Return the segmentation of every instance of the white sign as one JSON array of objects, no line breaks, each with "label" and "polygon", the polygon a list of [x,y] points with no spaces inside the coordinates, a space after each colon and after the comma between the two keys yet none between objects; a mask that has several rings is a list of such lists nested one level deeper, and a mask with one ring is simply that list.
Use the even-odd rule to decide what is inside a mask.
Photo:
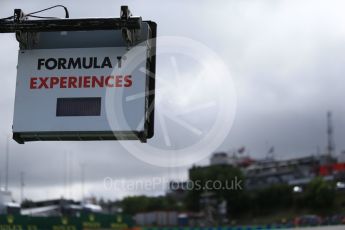
[{"label": "white sign", "polygon": [[144,131],[144,125],[142,121],[145,116],[146,103],[144,97],[139,98],[132,103],[124,101],[113,105],[115,111],[119,106],[125,115],[125,121],[118,120],[118,130],[112,130],[109,124],[109,119],[123,119],[123,115],[113,118],[106,117],[105,99],[106,91],[111,90],[114,96],[120,95],[145,95],[147,87],[146,71],[141,71],[146,69],[147,47],[141,46],[136,46],[130,49],[138,50],[139,58],[144,61],[132,71],[127,73],[124,69],[126,65],[126,57],[127,47],[50,49],[19,50],[19,54],[13,128],[14,136],[18,135],[17,140],[35,138],[35,135],[42,139],[50,140],[65,139],[76,140],[78,136],[82,139],[116,139],[116,134],[123,134],[130,135],[134,132],[139,133]]}]

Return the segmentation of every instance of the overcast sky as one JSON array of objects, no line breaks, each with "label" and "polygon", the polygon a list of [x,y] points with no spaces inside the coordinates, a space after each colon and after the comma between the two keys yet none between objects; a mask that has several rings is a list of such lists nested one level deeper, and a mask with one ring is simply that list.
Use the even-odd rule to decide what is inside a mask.
[{"label": "overcast sky", "polygon": [[[49,0],[33,1],[5,0],[0,3],[0,18],[12,15],[14,8],[21,8],[27,13],[57,4],[62,4],[68,7],[71,18],[92,17],[118,17],[120,5],[128,4],[133,14],[158,23],[158,36],[180,36],[200,42],[217,54],[225,64],[230,74],[236,90],[237,100],[236,114],[233,125],[225,140],[215,151],[227,151],[244,145],[251,156],[260,158],[264,157],[271,146],[275,147],[276,158],[286,158],[315,154],[318,147],[322,153],[326,146],[326,111],[332,110],[335,129],[335,140],[337,153],[345,149],[343,138],[345,134],[345,109],[343,100],[345,96],[345,82],[343,74],[345,70],[345,2],[341,0],[287,0],[283,1],[227,0],[221,1],[187,0],[161,1],[157,0],[135,1],[55,1]],[[112,199],[144,192],[125,189],[113,191],[104,189],[102,180],[107,177],[131,181],[148,180],[153,177],[161,177],[165,179],[182,179],[187,177],[187,170],[191,165],[176,168],[158,167],[142,161],[131,154],[117,142],[39,142],[20,145],[10,140],[10,172],[9,176],[10,188],[17,200],[19,196],[19,175],[22,170],[25,174],[25,196],[37,200],[65,196],[77,198],[81,197],[81,165],[85,164],[86,194],[106,197]],[[13,34],[0,34],[0,68],[2,72],[0,88],[0,105],[1,111],[0,134],[0,170],[1,186],[4,186],[6,136],[11,133],[14,102],[18,43]],[[191,138],[184,138],[189,134],[179,132],[178,125],[172,121],[166,126],[174,130],[171,142],[187,147]],[[169,71],[164,63],[157,60],[157,78],[164,79]],[[153,142],[161,143],[164,132],[158,124]],[[50,16],[59,16],[64,14],[60,8],[44,14]],[[164,189],[156,188],[144,193],[154,195],[163,193]],[[194,164],[208,164],[208,157],[204,158]],[[205,98],[201,89],[193,95]],[[177,90],[172,99],[178,98],[182,91]],[[220,91],[230,89],[225,82]],[[158,109],[166,103],[163,96],[162,102],[157,105]],[[206,115],[212,117],[212,109]],[[188,72],[189,80],[194,75]],[[71,189],[66,189],[65,184],[69,184]],[[186,76],[182,69],[181,76]],[[208,56],[199,58],[207,60]]]}]

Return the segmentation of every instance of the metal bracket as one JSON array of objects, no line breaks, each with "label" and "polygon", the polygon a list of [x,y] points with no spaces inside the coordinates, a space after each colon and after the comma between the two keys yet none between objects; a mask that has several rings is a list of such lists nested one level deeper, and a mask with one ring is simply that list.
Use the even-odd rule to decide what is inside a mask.
[{"label": "metal bracket", "polygon": [[18,23],[24,20],[25,20],[25,16],[24,12],[20,9],[15,9],[14,12],[14,16],[13,18],[15,23]]},{"label": "metal bracket", "polygon": [[141,27],[141,17],[133,17],[128,7],[129,6],[121,6],[120,18],[98,18],[76,19],[56,19],[34,20],[28,20],[28,18],[21,9],[15,9],[14,12],[13,20],[0,20],[0,33],[15,33],[17,39],[20,44],[21,48],[26,49],[30,48],[33,44],[28,44],[37,38],[37,32],[66,31],[74,31],[78,30],[82,31],[91,30],[121,30],[123,38],[128,48],[134,45]]},{"label": "metal bracket", "polygon": [[[15,32],[16,40],[19,42],[21,50],[22,49],[28,49],[32,46],[28,43],[34,39],[29,39],[32,37],[36,37],[37,34],[35,33],[23,32],[20,30],[16,30]],[[19,24],[24,21],[27,20],[27,17],[26,17],[24,12],[20,9],[15,9],[14,11],[13,22]]]},{"label": "metal bracket", "polygon": [[125,10],[127,6],[122,6],[123,18],[95,18],[73,19],[56,19],[34,20],[28,20],[22,10],[16,8],[14,15],[14,20],[0,20],[0,33],[14,33],[18,31],[23,32],[41,32],[64,31],[74,31],[78,30],[82,31],[97,30],[121,30],[122,28],[126,28],[130,30],[139,30],[141,27],[141,17],[130,17],[130,14]]},{"label": "metal bracket", "polygon": [[[136,40],[136,35],[138,32],[138,30],[136,29],[132,29],[127,27],[123,27],[122,29],[121,27],[122,36],[124,40],[127,44],[127,48],[130,49],[131,45],[132,47],[133,45]],[[128,6],[121,6],[120,17],[121,20],[126,21],[130,19],[132,15],[131,11],[129,10]]]}]

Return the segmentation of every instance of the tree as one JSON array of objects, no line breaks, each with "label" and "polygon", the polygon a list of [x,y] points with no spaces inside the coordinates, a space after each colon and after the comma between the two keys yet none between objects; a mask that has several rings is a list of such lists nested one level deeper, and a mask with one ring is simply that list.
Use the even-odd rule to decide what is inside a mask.
[{"label": "tree", "polygon": [[227,201],[227,206],[228,212],[234,215],[238,215],[242,211],[244,210],[246,201],[245,195],[243,190],[244,182],[244,178],[241,170],[237,168],[230,165],[210,165],[212,166],[200,167],[192,167],[189,171],[189,176],[191,183],[186,200],[187,206],[190,210],[200,211],[202,207],[200,202],[203,195],[207,194],[212,194],[217,203],[221,203],[223,201]]},{"label": "tree", "polygon": [[293,204],[293,196],[291,187],[285,184],[275,184],[277,185],[272,185],[269,187],[259,190],[254,191],[253,194],[253,198],[252,203],[256,210],[255,210],[257,214],[265,214],[275,212],[278,210],[282,210],[291,207]]},{"label": "tree", "polygon": [[334,206],[335,196],[336,195],[335,186],[333,182],[328,182],[324,180],[320,177],[318,177],[314,179],[307,185],[304,199],[308,207],[316,211],[324,211],[329,210]]},{"label": "tree", "polygon": [[132,197],[127,197],[123,199],[121,203],[123,210],[124,213],[132,215],[137,213],[139,212],[143,212],[147,210],[148,202],[148,198],[145,196],[136,196]]},{"label": "tree", "polygon": [[121,203],[122,208],[124,213],[132,215],[140,212],[144,212],[162,210],[178,210],[182,208],[177,206],[178,205],[175,200],[174,200],[169,197],[161,196],[157,197],[137,196],[133,196],[131,197],[127,197],[122,200]]}]

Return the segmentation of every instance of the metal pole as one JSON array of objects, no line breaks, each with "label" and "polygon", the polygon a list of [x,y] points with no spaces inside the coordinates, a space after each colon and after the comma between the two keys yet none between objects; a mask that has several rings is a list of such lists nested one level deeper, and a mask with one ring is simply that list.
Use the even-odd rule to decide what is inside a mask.
[{"label": "metal pole", "polygon": [[334,144],[333,129],[332,118],[332,114],[329,110],[327,113],[327,139],[328,137],[327,150],[328,156],[331,157],[333,155],[334,151]]},{"label": "metal pole", "polygon": [[73,183],[72,182],[72,157],[71,152],[68,152],[68,191],[69,199],[72,199],[72,189],[71,187]]},{"label": "metal pole", "polygon": [[5,191],[8,191],[8,185],[9,169],[9,139],[7,135],[6,139],[7,137],[6,142],[6,152],[5,167]]},{"label": "metal pole", "polygon": [[25,187],[24,178],[24,173],[22,170],[20,173],[20,188],[21,186],[20,193],[20,198],[21,202],[20,202],[22,205],[24,198],[24,185]]},{"label": "metal pole", "polygon": [[81,167],[81,173],[82,179],[81,177],[82,181],[82,202],[84,202],[84,197],[85,199],[84,194],[84,189],[85,175],[85,164],[82,164]]},{"label": "metal pole", "polygon": [[64,161],[63,166],[64,164],[64,171],[63,169],[64,173],[64,198],[67,199],[67,153],[65,150],[64,155]]}]

